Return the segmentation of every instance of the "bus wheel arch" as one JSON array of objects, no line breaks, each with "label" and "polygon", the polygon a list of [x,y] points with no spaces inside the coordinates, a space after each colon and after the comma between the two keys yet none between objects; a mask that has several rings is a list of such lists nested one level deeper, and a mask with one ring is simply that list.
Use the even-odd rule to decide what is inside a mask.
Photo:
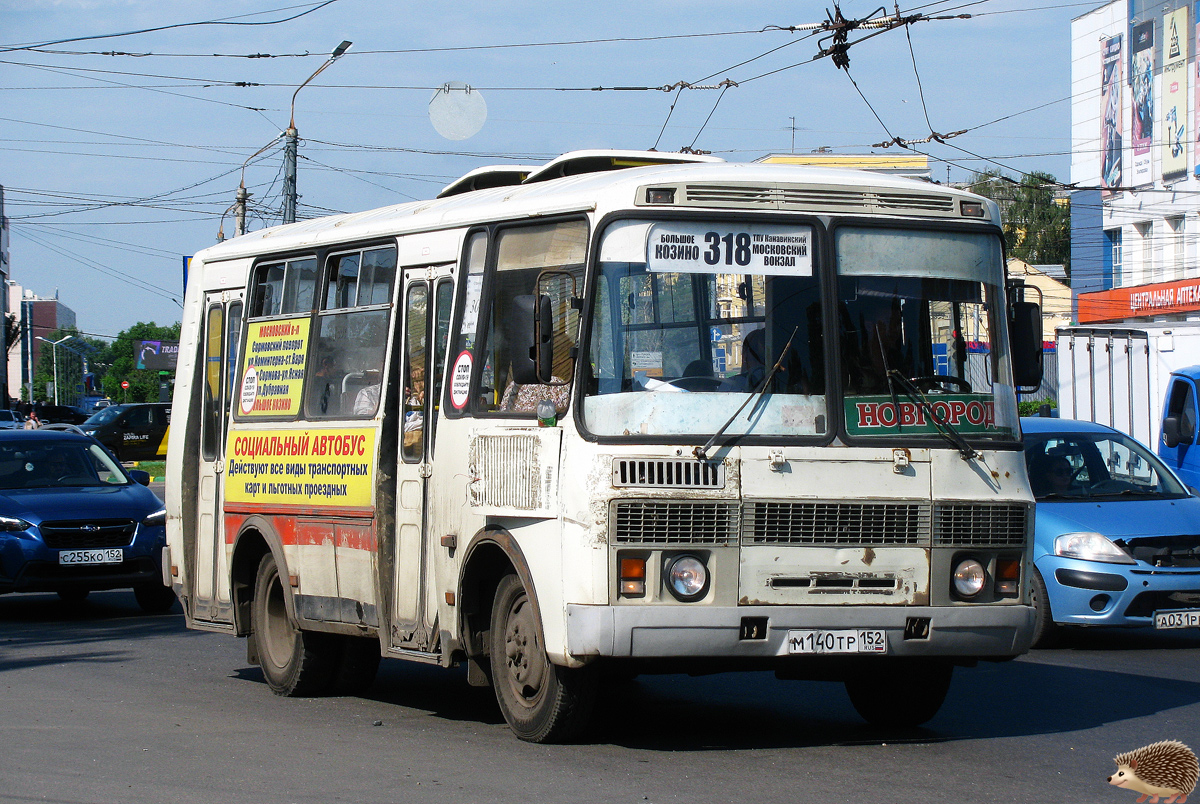
[{"label": "bus wheel arch", "polygon": [[[281,568],[285,567],[282,541],[270,523],[262,517],[252,516],[245,521],[235,540],[231,558],[230,574],[235,632],[238,636],[249,636],[252,631],[252,608],[256,578],[263,556],[269,553],[274,555],[277,563]],[[289,584],[285,594],[288,615],[295,620],[295,609]]]},{"label": "bus wheel arch", "polygon": [[580,735],[590,722],[598,687],[597,667],[567,668],[553,664],[546,653],[541,613],[528,564],[509,532],[497,527],[477,534],[468,547],[459,584],[462,601],[460,610],[463,644],[468,656],[468,680],[475,684],[491,682],[498,704],[511,730],[519,739],[539,743],[568,741]]},{"label": "bus wheel arch", "polygon": [[529,591],[535,614],[540,622],[540,610],[527,561],[509,531],[500,527],[487,527],[476,534],[467,545],[461,566],[458,584],[458,608],[460,641],[468,663],[468,681],[475,686],[490,686],[490,671],[488,659],[488,641],[493,601],[500,582],[507,575],[515,573]]}]

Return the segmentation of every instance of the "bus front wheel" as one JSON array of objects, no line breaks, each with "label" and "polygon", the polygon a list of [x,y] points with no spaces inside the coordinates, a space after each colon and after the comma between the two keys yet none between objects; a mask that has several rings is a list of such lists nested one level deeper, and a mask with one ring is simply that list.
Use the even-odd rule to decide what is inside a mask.
[{"label": "bus front wheel", "polygon": [[845,680],[845,687],[855,709],[868,722],[876,726],[911,727],[921,725],[934,717],[942,705],[950,685],[953,667],[950,662],[942,660],[913,660],[881,663],[878,667]]},{"label": "bus front wheel", "polygon": [[566,741],[579,735],[589,723],[597,691],[597,678],[594,667],[572,669],[560,667],[550,662],[542,644],[539,623],[530,598],[519,578],[511,573],[502,579],[497,589],[492,608],[489,641],[492,681],[502,713],[515,735],[526,741],[542,743]]},{"label": "bus front wheel", "polygon": [[288,618],[283,584],[274,556],[268,552],[259,564],[253,600],[253,629],[261,668],[268,686],[279,696],[305,696],[322,694],[331,686],[337,668],[338,646],[334,635],[302,631]]}]

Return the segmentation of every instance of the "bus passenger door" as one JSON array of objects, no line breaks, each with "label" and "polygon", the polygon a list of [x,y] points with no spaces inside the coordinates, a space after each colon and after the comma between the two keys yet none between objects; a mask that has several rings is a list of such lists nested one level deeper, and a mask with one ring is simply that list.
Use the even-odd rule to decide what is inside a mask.
[{"label": "bus passenger door", "polygon": [[436,630],[433,620],[437,610],[426,605],[424,592],[427,586],[428,533],[432,532],[428,508],[428,480],[433,452],[453,293],[449,265],[435,268],[408,269],[404,272],[401,305],[403,320],[400,368],[401,392],[399,414],[403,417],[397,466],[395,565],[391,641],[392,647],[420,651],[433,650]]},{"label": "bus passenger door", "polygon": [[198,526],[192,585],[192,615],[194,619],[218,623],[233,623],[222,505],[222,488],[226,436],[231,405],[231,389],[234,385],[243,312],[242,291],[207,293],[203,350],[204,374],[200,439],[197,506]]}]

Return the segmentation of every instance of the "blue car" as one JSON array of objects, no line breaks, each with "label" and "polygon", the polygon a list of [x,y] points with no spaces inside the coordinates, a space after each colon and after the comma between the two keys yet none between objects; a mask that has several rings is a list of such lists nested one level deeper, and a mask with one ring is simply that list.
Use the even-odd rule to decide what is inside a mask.
[{"label": "blue car", "polygon": [[165,539],[165,506],[146,485],[150,477],[144,472],[128,473],[107,449],[89,435],[42,428],[28,431],[0,431],[0,592],[56,592],[66,601],[80,601],[94,590],[132,588],[140,607],[152,614],[169,610],[176,600],[172,588],[163,584],[161,557]]},{"label": "blue car", "polygon": [[1080,421],[1046,418],[1023,418],[1025,453],[1036,504],[1033,586],[1032,591],[1037,613],[1034,647],[1052,646],[1065,626],[1136,626],[1163,629],[1200,629],[1200,503],[1155,454],[1129,436],[1102,425]]}]

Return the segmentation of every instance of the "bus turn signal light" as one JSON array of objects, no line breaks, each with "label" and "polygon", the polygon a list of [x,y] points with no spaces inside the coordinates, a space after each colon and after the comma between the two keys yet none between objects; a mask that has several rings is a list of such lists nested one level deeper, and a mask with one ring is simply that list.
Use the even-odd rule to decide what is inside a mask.
[{"label": "bus turn signal light", "polygon": [[644,558],[620,558],[620,595],[627,597],[641,597],[645,595],[646,585],[646,562]]},{"label": "bus turn signal light", "polygon": [[1016,596],[1018,589],[1020,574],[1020,560],[1013,558],[999,558],[996,562],[995,569],[997,594],[1003,596]]}]

